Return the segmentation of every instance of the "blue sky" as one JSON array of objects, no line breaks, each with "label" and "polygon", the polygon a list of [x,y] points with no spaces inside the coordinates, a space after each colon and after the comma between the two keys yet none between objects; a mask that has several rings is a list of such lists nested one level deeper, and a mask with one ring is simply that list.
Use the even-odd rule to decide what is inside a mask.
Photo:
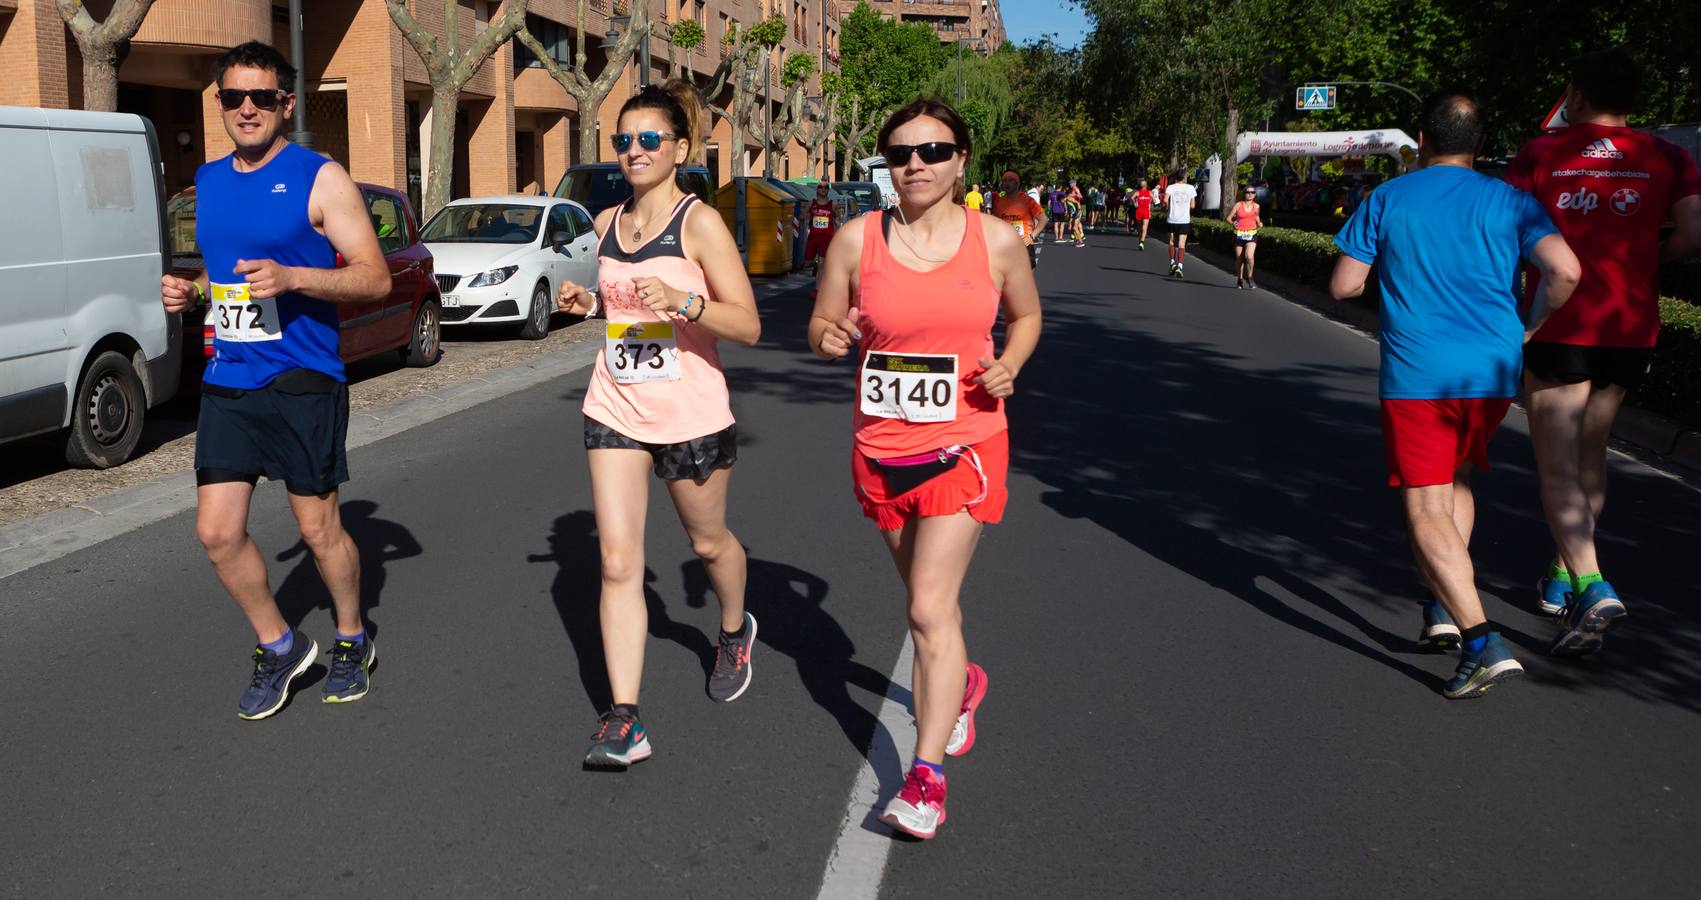
[{"label": "blue sky", "polygon": [[1089,23],[1084,12],[1075,6],[1056,0],[1002,0],[1001,9],[1008,37],[1014,43],[1023,43],[1047,33],[1056,33],[1061,44],[1068,47],[1078,46],[1086,32]]}]

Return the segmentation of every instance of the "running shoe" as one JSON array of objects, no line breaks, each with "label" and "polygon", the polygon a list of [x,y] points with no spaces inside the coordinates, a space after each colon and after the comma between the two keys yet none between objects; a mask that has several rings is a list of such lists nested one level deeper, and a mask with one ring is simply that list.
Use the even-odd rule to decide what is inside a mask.
[{"label": "running shoe", "polygon": [[974,720],[976,711],[986,692],[988,680],[983,668],[971,662],[967,665],[967,679],[963,702],[946,747],[946,754],[954,757],[964,755],[974,746],[976,735]]},{"label": "running shoe", "polygon": [[312,640],[298,633],[289,653],[280,655],[262,646],[256,646],[254,652],[254,669],[248,686],[240,698],[238,716],[247,720],[260,720],[275,714],[288,699],[290,683],[305,672],[317,657],[317,644]]},{"label": "running shoe", "polygon": [[1245,289],[1245,283],[1243,279],[1237,277],[1236,288],[1237,290],[1241,290]]},{"label": "running shoe", "polygon": [[323,685],[323,703],[343,703],[357,701],[368,693],[370,669],[375,665],[375,644],[369,635],[359,646],[339,636],[334,642],[330,657],[330,671]]},{"label": "running shoe", "polygon": [[651,758],[652,750],[643,726],[636,718],[611,711],[601,716],[598,730],[593,734],[584,762],[584,768],[623,770],[635,763]]},{"label": "running shoe", "polygon": [[1571,596],[1569,579],[1563,578],[1555,578],[1545,574],[1539,580],[1537,585],[1538,597],[1538,608],[1541,613],[1552,616],[1559,616],[1564,613]]},{"label": "running shoe", "polygon": [[1581,656],[1593,654],[1601,648],[1605,634],[1626,615],[1625,606],[1609,583],[1602,581],[1590,585],[1580,598],[1576,598],[1566,607],[1561,620],[1563,630],[1554,642],[1550,652],[1556,656]]},{"label": "running shoe", "polygon": [[709,677],[707,688],[709,696],[717,702],[730,702],[741,696],[749,686],[752,676],[751,656],[757,632],[756,619],[747,611],[744,615],[744,637],[732,639],[722,632],[719,639],[714,667]]},{"label": "running shoe", "polygon": [[912,766],[899,793],[890,801],[879,815],[878,820],[896,830],[922,840],[932,839],[946,819],[945,803],[946,783],[942,776],[934,774],[932,770],[921,766]]},{"label": "running shoe", "polygon": [[1247,290],[1256,290],[1257,288],[1256,282],[1249,278],[1247,281]]},{"label": "running shoe", "polygon": [[1524,670],[1520,663],[1515,659],[1498,634],[1491,632],[1486,637],[1484,646],[1480,653],[1474,654],[1463,652],[1455,676],[1444,684],[1443,695],[1449,699],[1469,699],[1479,697],[1494,685],[1522,675]]},{"label": "running shoe", "polygon": [[1461,632],[1443,606],[1438,602],[1432,601],[1424,604],[1423,611],[1424,624],[1418,642],[1420,647],[1437,649],[1445,651],[1455,649],[1459,646],[1461,639]]}]

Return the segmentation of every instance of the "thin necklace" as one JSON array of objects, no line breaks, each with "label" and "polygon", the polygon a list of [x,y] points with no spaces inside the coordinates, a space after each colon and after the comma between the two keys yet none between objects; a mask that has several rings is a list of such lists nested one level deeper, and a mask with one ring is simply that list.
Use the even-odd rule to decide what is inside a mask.
[{"label": "thin necklace", "polygon": [[[940,263],[949,262],[950,257],[940,258],[929,257],[919,251],[904,234],[903,230],[899,230],[898,235],[906,247],[921,260],[929,262]],[[900,221],[906,230],[912,229],[900,205],[894,207]]]},{"label": "thin necklace", "polygon": [[[642,241],[642,228],[648,227],[651,223],[650,219],[646,219],[646,221],[640,226],[635,225],[634,232],[634,241]],[[673,201],[676,205],[679,199],[675,197]],[[634,197],[633,205],[635,206],[636,200]],[[631,217],[632,213],[628,213],[628,217]]]}]

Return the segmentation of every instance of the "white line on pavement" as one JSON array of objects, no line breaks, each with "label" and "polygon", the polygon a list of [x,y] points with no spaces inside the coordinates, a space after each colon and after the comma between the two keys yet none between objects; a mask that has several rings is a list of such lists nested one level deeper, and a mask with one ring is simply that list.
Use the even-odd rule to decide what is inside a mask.
[{"label": "white line on pavement", "polygon": [[849,793],[847,807],[817,895],[818,900],[869,900],[877,898],[893,839],[888,828],[875,819],[883,798],[880,772],[883,766],[890,776],[901,777],[903,763],[900,748],[912,746],[915,735],[914,721],[903,700],[910,695],[913,654],[913,642],[907,633],[889,679],[889,686],[881,705],[877,723],[859,773]]}]

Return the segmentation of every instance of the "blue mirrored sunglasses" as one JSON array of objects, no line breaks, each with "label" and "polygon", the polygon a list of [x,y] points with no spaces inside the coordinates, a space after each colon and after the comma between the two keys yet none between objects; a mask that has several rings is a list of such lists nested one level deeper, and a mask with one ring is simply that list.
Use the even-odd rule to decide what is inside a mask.
[{"label": "blue mirrored sunglasses", "polygon": [[639,133],[635,136],[628,133],[619,133],[610,136],[611,146],[617,154],[627,152],[631,147],[635,137],[638,145],[641,149],[651,152],[657,151],[663,141],[676,139],[673,134],[665,132],[647,131]]}]

